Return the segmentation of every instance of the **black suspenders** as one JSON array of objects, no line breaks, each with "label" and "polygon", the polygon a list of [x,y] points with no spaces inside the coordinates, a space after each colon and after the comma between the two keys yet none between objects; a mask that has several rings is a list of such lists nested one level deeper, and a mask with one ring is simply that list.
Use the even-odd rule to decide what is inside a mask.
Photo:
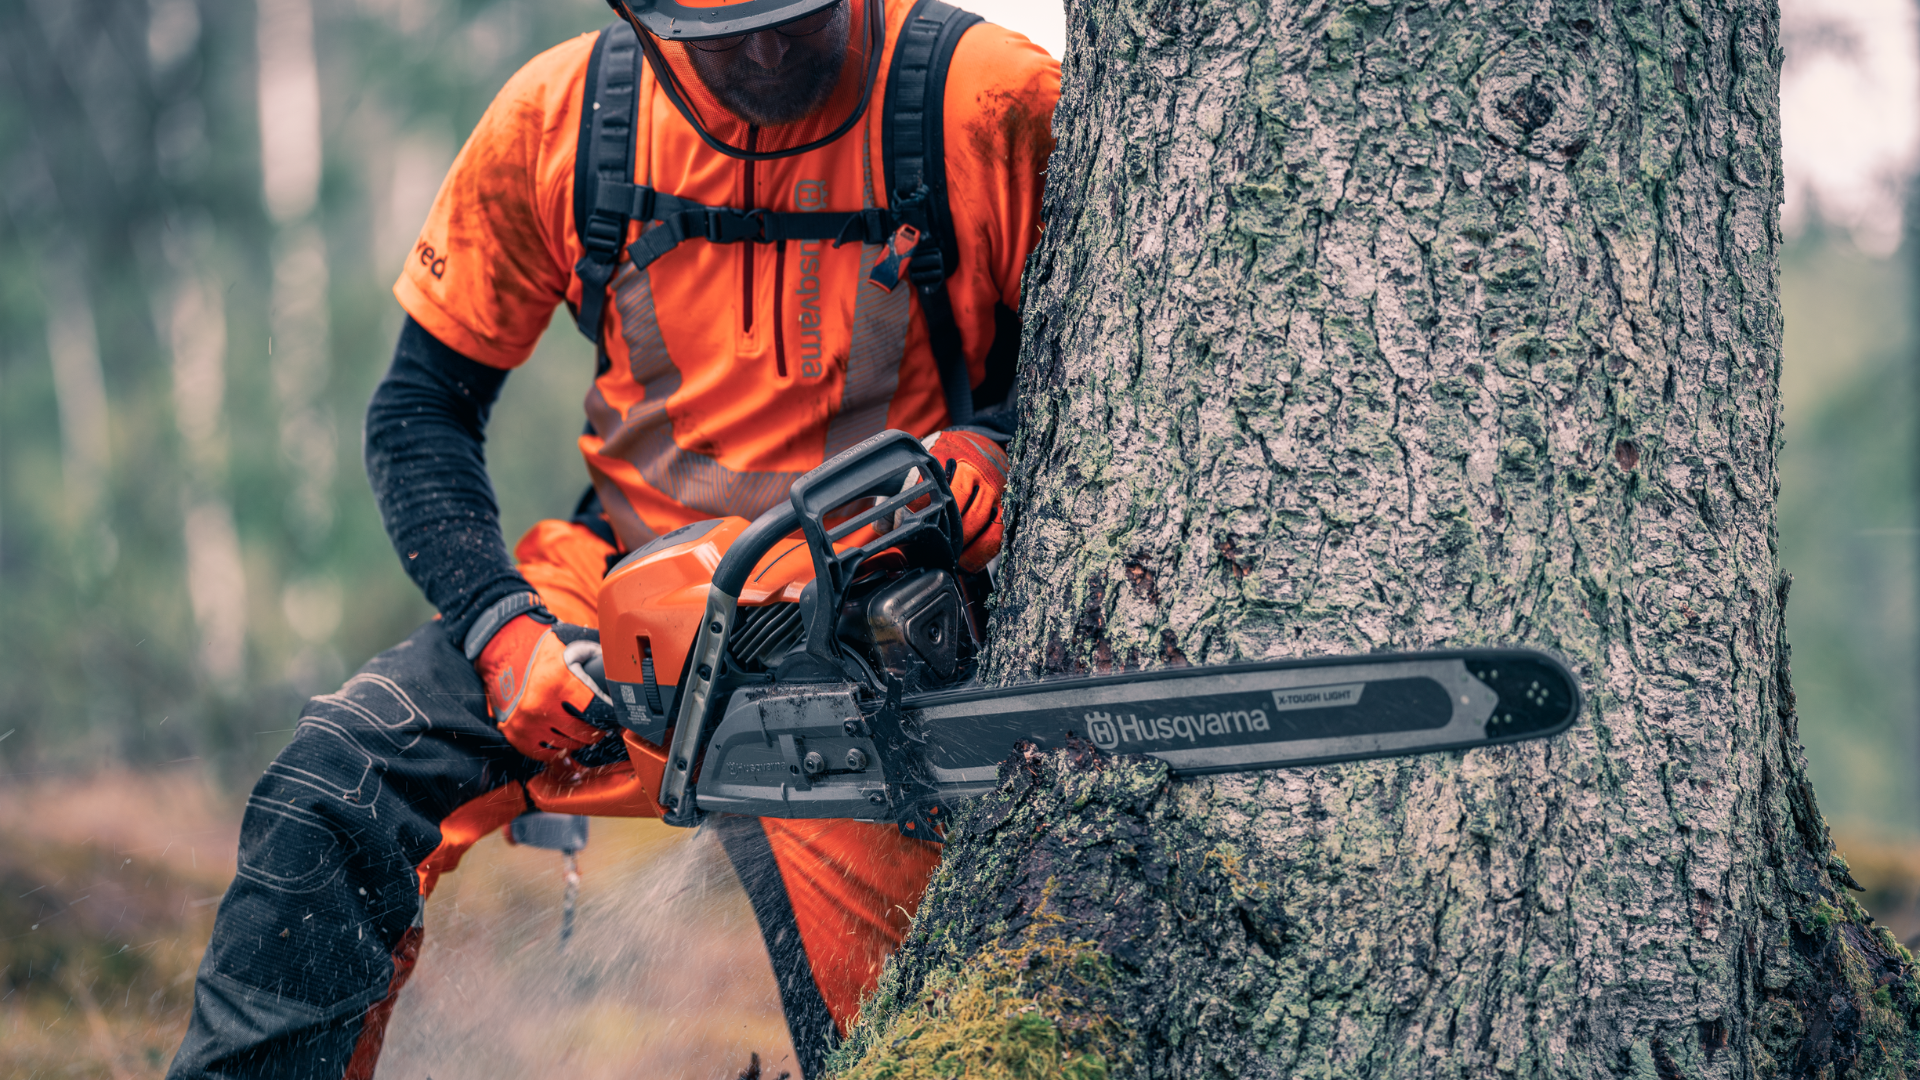
[{"label": "black suspenders", "polygon": [[962,341],[945,283],[946,274],[959,266],[947,195],[944,162],[944,89],[949,64],[961,35],[982,18],[937,0],[920,0],[910,13],[896,43],[888,79],[881,145],[890,199],[906,220],[937,246],[942,274],[915,283],[953,425],[970,424],[974,413],[971,382]]},{"label": "black suspenders", "polygon": [[600,200],[600,185],[631,186],[639,51],[633,31],[623,20],[601,32],[591,53],[585,83],[573,191],[574,226],[585,250],[575,269],[584,286],[576,318],[578,329],[598,346],[598,333],[610,281],[629,226],[628,205]]}]

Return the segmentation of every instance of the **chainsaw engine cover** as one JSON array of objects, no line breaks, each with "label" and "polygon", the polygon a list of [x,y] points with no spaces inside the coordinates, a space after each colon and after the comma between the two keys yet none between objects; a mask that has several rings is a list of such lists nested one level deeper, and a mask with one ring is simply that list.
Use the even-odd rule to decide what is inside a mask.
[{"label": "chainsaw engine cover", "polygon": [[[705,617],[712,572],[749,523],[741,518],[726,518],[697,522],[666,534],[623,557],[602,582],[598,601],[607,688],[625,728],[649,742],[663,746],[674,717],[694,639]],[[799,638],[801,630],[796,599],[813,572],[804,541],[797,537],[780,543],[762,557],[741,597],[730,656],[739,671],[760,672]]]}]

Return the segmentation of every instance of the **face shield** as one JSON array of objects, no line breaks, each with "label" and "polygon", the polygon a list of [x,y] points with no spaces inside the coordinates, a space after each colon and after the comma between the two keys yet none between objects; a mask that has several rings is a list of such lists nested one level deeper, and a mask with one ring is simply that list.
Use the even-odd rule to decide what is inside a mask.
[{"label": "face shield", "polygon": [[739,48],[748,35],[770,31],[801,37],[818,32],[831,22],[838,5],[862,0],[713,0],[692,8],[671,0],[608,0],[609,6],[635,28],[642,48],[659,84],[675,107],[711,149],[735,159],[758,161],[797,156],[830,144],[855,127],[868,107],[876,83],[885,34],[885,15],[881,0],[864,0],[865,70],[861,94],[852,112],[827,135],[802,145],[760,152],[732,145],[716,137],[697,115],[673,66],[659,49],[661,41],[672,41],[700,51],[719,52]]}]

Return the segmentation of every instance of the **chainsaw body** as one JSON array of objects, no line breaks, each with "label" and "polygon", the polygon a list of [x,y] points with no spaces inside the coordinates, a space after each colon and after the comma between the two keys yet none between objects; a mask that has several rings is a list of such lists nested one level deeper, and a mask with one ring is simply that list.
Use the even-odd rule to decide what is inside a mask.
[{"label": "chainsaw body", "polygon": [[886,432],[850,450],[795,482],[789,502],[752,521],[729,517],[688,525],[631,552],[603,580],[599,603],[605,684],[624,725],[639,738],[668,750],[658,799],[670,823],[692,824],[700,813],[716,811],[788,817],[885,818],[911,784],[907,762],[872,731],[871,717],[892,697],[965,683],[977,654],[986,578],[959,570],[959,516],[941,470],[917,440],[901,432]]}]

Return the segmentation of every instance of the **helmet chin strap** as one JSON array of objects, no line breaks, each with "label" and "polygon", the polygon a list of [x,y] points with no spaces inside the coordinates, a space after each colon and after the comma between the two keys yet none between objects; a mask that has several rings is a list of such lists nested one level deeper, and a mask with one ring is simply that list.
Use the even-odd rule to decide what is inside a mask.
[{"label": "helmet chin strap", "polygon": [[822,138],[789,149],[757,151],[731,145],[718,138],[708,130],[688,103],[682,87],[654,37],[640,24],[622,0],[608,0],[609,6],[634,29],[656,79],[672,103],[709,148],[729,157],[751,161],[773,160],[800,155],[829,145],[850,131],[867,110],[875,86],[885,39],[885,16],[882,0],[866,0],[867,60],[862,92],[858,106],[838,127]]}]

